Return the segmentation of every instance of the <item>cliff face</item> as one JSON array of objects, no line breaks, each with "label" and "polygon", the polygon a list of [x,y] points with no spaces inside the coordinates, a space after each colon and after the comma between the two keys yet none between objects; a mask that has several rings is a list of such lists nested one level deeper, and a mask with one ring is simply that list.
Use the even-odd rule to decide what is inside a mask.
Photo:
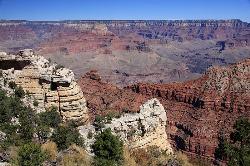
[{"label": "cliff face", "polygon": [[230,111],[234,112],[239,111],[246,111],[250,109],[249,101],[250,81],[250,75],[249,77],[250,69],[250,59],[247,59],[244,61],[228,67],[214,67],[207,71],[205,75],[198,79],[193,81],[189,81],[184,83],[162,84],[138,84],[127,87],[128,89],[132,89],[134,92],[143,94],[148,95],[156,96],[162,98],[166,100],[171,100],[186,103],[198,108],[202,108],[209,109],[217,111],[221,110],[226,111]]},{"label": "cliff face", "polygon": [[140,83],[121,89],[107,83],[102,82],[99,76],[94,72],[90,72],[77,81],[82,89],[84,94],[89,101],[88,105],[93,114],[108,114],[104,110],[108,110],[111,112],[124,112],[128,111],[135,112],[139,112],[139,105],[141,105],[149,99],[155,97],[160,100],[167,112],[167,132],[173,146],[175,148],[183,150],[188,154],[192,156],[199,155],[210,159],[214,157],[214,151],[218,143],[218,137],[225,134],[227,136],[232,131],[232,127],[236,119],[240,117],[250,117],[250,102],[249,89],[250,81],[249,74],[250,62],[248,58],[247,60],[225,67],[215,67],[210,69],[200,78],[182,83],[158,84]]},{"label": "cliff face", "polygon": [[[227,47],[249,46],[249,24],[238,20],[182,20],[168,21],[170,20],[146,21],[121,21],[117,20],[109,21],[77,21],[71,20],[73,21],[49,22],[43,21],[39,22],[23,21],[0,21],[0,35],[1,33],[0,41],[5,41],[9,40],[22,42],[26,40],[26,44],[19,43],[17,47],[22,47],[30,44],[29,47],[41,49],[45,53],[53,51],[60,51],[63,47],[67,48],[70,53],[76,52],[87,51],[104,48],[111,49],[111,51],[117,49],[135,49],[144,51],[149,50],[146,46],[150,43],[163,43],[169,41],[177,41],[182,42],[188,40],[193,40],[198,39],[205,40],[218,39],[221,43]],[[79,42],[85,42],[94,44],[94,47],[82,46],[78,45]],[[149,40],[149,42],[143,44],[143,40]],[[49,43],[55,43],[52,47]],[[91,40],[85,40],[90,37]],[[84,50],[80,50],[81,46]],[[89,37],[84,37],[85,34]],[[59,42],[60,39],[65,39],[63,40]]]},{"label": "cliff face", "polygon": [[20,86],[38,102],[37,112],[46,111],[44,110],[53,106],[57,107],[64,120],[74,120],[84,122],[88,121],[88,116],[87,112],[86,101],[81,90],[75,81],[73,72],[70,70],[63,67],[59,67],[58,65],[52,64],[47,60],[41,56],[37,55],[31,50],[26,49],[19,52],[17,55],[7,54],[3,52],[0,53],[0,64],[0,68],[2,72],[3,77],[2,81],[4,81],[3,85],[7,86],[9,82],[13,81],[19,86]]},{"label": "cliff face", "polygon": [[218,139],[219,135],[227,135],[232,131],[232,127],[235,121],[240,117],[250,117],[250,98],[249,94],[250,78],[250,60],[249,59],[227,67],[218,67],[212,68],[203,76],[199,79],[182,83],[162,84],[137,84],[126,88],[131,89],[133,92],[152,97],[157,97],[163,104],[165,108],[169,110],[167,113],[168,119],[168,133],[173,143],[177,149],[181,149],[192,155],[200,155],[206,157],[213,157],[215,148],[217,147]]},{"label": "cliff face", "polygon": [[[114,134],[118,135],[130,149],[145,148],[152,146],[157,146],[162,150],[166,150],[167,153],[171,153],[173,152],[167,136],[166,129],[166,124],[167,118],[165,109],[157,99],[152,99],[141,105],[138,113],[127,113],[123,114],[120,118],[113,118],[110,123],[105,124],[105,128],[110,128]],[[90,132],[94,134],[94,135],[98,133],[95,130],[94,126],[88,125],[79,127],[79,131],[86,141],[87,150],[91,151],[90,150],[90,146],[94,141],[94,137],[89,139],[88,134]]]}]

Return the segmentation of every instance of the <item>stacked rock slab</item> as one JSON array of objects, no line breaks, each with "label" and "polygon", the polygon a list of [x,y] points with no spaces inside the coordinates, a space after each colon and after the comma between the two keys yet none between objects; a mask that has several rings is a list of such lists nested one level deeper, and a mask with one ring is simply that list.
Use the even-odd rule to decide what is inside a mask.
[{"label": "stacked rock slab", "polygon": [[[50,62],[43,57],[35,54],[32,50],[28,49],[20,51],[18,55],[9,55],[5,53],[0,53],[0,68],[2,71],[2,75],[6,82],[14,81],[18,86],[20,86],[38,102],[38,106],[36,109],[39,113],[53,106],[55,106],[59,110],[64,120],[74,120],[84,122],[86,122],[88,118],[86,103],[86,101],[81,90],[75,81],[74,77],[74,73],[70,70],[55,64],[50,64]],[[2,65],[7,64],[9,65]]]},{"label": "stacked rock slab", "polygon": [[[119,136],[130,149],[145,148],[152,146],[157,146],[162,150],[166,150],[167,153],[172,153],[172,149],[167,137],[166,128],[166,123],[167,119],[166,112],[161,104],[158,99],[154,98],[154,99],[149,100],[144,104],[140,106],[140,113],[127,113],[123,115],[119,118],[113,118],[110,124],[105,124],[105,128],[111,128],[112,132],[118,136]],[[84,126],[79,127],[80,133],[85,139],[86,146],[89,151],[88,147],[94,142],[93,138],[89,139],[88,136],[88,132],[94,133],[95,131],[94,127],[90,125]]]}]

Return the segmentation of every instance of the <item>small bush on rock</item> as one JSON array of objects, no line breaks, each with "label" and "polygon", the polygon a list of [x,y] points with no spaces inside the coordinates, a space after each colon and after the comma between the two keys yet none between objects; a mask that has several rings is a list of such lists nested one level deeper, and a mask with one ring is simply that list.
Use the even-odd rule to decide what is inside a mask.
[{"label": "small bush on rock", "polygon": [[37,100],[34,100],[33,104],[36,108],[37,107],[39,103],[38,102]]},{"label": "small bush on rock", "polygon": [[96,140],[92,146],[93,151],[95,155],[94,162],[95,165],[98,166],[112,166],[119,165],[122,163],[123,159],[123,142],[119,140],[119,138],[111,133],[111,129],[109,128],[110,129],[106,129],[94,138],[96,139]]},{"label": "small bush on rock", "polygon": [[27,143],[29,144],[25,144],[19,148],[18,153],[18,165],[23,166],[41,166],[44,161],[45,161],[47,157],[46,153],[44,153],[41,149],[40,145],[32,143]]},{"label": "small bush on rock", "polygon": [[53,134],[51,138],[57,145],[58,149],[61,150],[67,149],[70,145],[75,144],[79,146],[84,146],[84,141],[82,137],[80,135],[77,129],[67,126],[58,126]]},{"label": "small bush on rock", "polygon": [[19,86],[15,88],[15,96],[21,98],[23,98],[25,95],[25,93],[22,87]]},{"label": "small bush on rock", "polygon": [[58,126],[62,121],[62,119],[60,115],[57,110],[57,108],[53,107],[51,109],[45,112],[43,112],[38,115],[40,120],[40,124],[41,123],[44,125],[46,125],[50,127],[58,127]]}]

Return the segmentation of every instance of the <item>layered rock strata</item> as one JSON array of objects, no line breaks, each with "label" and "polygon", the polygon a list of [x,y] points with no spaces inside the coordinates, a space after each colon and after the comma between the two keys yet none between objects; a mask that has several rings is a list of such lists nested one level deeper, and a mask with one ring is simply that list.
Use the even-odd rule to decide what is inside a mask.
[{"label": "layered rock strata", "polygon": [[75,81],[74,74],[71,70],[67,69],[60,65],[52,64],[47,60],[41,56],[35,54],[32,50],[27,49],[19,52],[17,55],[7,54],[3,52],[0,53],[0,68],[2,71],[2,76],[6,86],[7,86],[9,82],[15,82],[17,85],[22,87],[26,93],[33,97],[35,101],[37,101],[38,105],[36,109],[39,112],[44,111],[50,107],[55,106],[60,112],[64,120],[74,120],[84,122],[86,122],[88,118],[86,103],[86,101],[80,88]]},{"label": "layered rock strata", "polygon": [[250,118],[250,98],[249,94],[250,80],[250,60],[247,59],[243,61],[226,67],[214,67],[207,71],[201,78],[183,83],[159,84],[144,84],[142,83],[127,87],[129,89],[136,93],[152,97],[157,97],[168,111],[168,133],[175,148],[182,150],[193,156],[197,155],[205,157],[214,157],[214,152],[218,145],[218,139],[220,136],[229,137],[229,133],[233,131],[233,125],[238,118],[243,117]]}]

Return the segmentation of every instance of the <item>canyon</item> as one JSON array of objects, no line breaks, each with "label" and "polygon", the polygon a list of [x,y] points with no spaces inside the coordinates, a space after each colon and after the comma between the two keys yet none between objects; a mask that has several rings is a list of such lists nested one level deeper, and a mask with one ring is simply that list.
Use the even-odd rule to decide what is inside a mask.
[{"label": "canyon", "polygon": [[229,133],[233,130],[232,127],[236,120],[242,117],[250,117],[250,98],[249,94],[250,88],[250,58],[225,67],[215,67],[211,68],[199,78],[181,83],[158,84],[146,83],[140,83],[128,86],[121,89],[113,85],[103,82],[96,71],[91,71],[81,78],[78,82],[88,103],[91,115],[106,115],[112,112],[116,113],[139,112],[140,106],[149,99],[156,97],[162,104],[167,111],[167,133],[172,145],[176,149],[181,150],[192,157],[201,156],[210,162],[213,160],[215,150],[218,144],[218,138],[221,136],[229,137]]},{"label": "canyon", "polygon": [[[112,20],[98,21],[94,20],[38,21],[14,21],[0,20],[0,51],[0,67],[3,76],[8,82],[12,81],[21,86],[38,100],[38,109],[43,111],[53,105],[57,107],[64,120],[80,120],[88,125],[79,127],[80,133],[87,139],[87,144],[94,141],[88,138],[88,132],[94,132],[94,126],[90,126],[98,115],[105,116],[112,114],[116,116],[107,126],[120,135],[128,144],[134,147],[144,146],[139,143],[151,144],[155,145],[162,141],[163,149],[180,150],[192,158],[202,157],[210,163],[215,160],[214,152],[218,145],[218,137],[223,136],[228,137],[236,120],[242,117],[250,118],[250,24],[239,20],[177,20],[173,21],[161,20]],[[152,101],[156,101],[157,108],[152,106]],[[143,137],[142,128],[148,129]],[[130,138],[126,137],[133,131],[134,136]],[[4,80],[0,80],[1,86],[5,86]],[[143,119],[145,123],[141,126],[138,125]],[[142,115],[145,110],[148,115]],[[136,129],[130,128],[132,124]],[[35,52],[29,49],[24,48],[32,48]]]},{"label": "canyon", "polygon": [[73,70],[78,79],[85,73],[91,70],[98,70],[100,75],[104,81],[115,84],[121,87],[138,82],[166,83],[176,81],[183,81],[198,77],[207,70],[210,66],[219,65],[228,65],[249,57],[250,49],[249,50],[250,30],[249,23],[243,22],[239,20],[183,20],[169,21],[165,20],[151,21],[116,20],[96,21],[73,20],[59,21],[12,21],[2,20],[0,23],[0,50],[7,52],[15,52],[21,49],[30,48],[52,60]]},{"label": "canyon", "polygon": [[[10,95],[16,92],[16,87],[21,87],[26,95],[24,95],[23,103],[32,109],[35,113],[48,112],[54,107],[56,111],[60,114],[64,122],[73,122],[77,124],[81,135],[85,141],[86,150],[91,154],[91,146],[94,142],[94,136],[98,135],[100,131],[96,130],[93,122],[94,116],[91,116],[93,112],[91,112],[94,108],[89,105],[90,102],[85,99],[85,92],[84,94],[74,78],[74,74],[71,70],[50,62],[30,49],[19,50],[18,54],[8,54],[4,52],[0,52],[0,80],[1,90],[4,90],[9,95]],[[125,109],[120,112],[120,117],[114,117],[110,123],[105,124],[105,128],[109,128],[124,141],[130,149],[146,148],[152,146],[157,146],[168,153],[173,153],[173,151],[167,137],[166,128],[167,118],[166,111],[158,99],[151,99],[140,105],[140,108],[137,113],[133,112],[129,112],[125,113]],[[90,78],[99,81],[101,81],[94,71],[87,74]],[[93,136],[90,139],[88,135],[91,132]],[[5,133],[1,133],[4,141]],[[102,107],[96,107],[102,110]],[[106,107],[104,111],[108,111]]]}]

